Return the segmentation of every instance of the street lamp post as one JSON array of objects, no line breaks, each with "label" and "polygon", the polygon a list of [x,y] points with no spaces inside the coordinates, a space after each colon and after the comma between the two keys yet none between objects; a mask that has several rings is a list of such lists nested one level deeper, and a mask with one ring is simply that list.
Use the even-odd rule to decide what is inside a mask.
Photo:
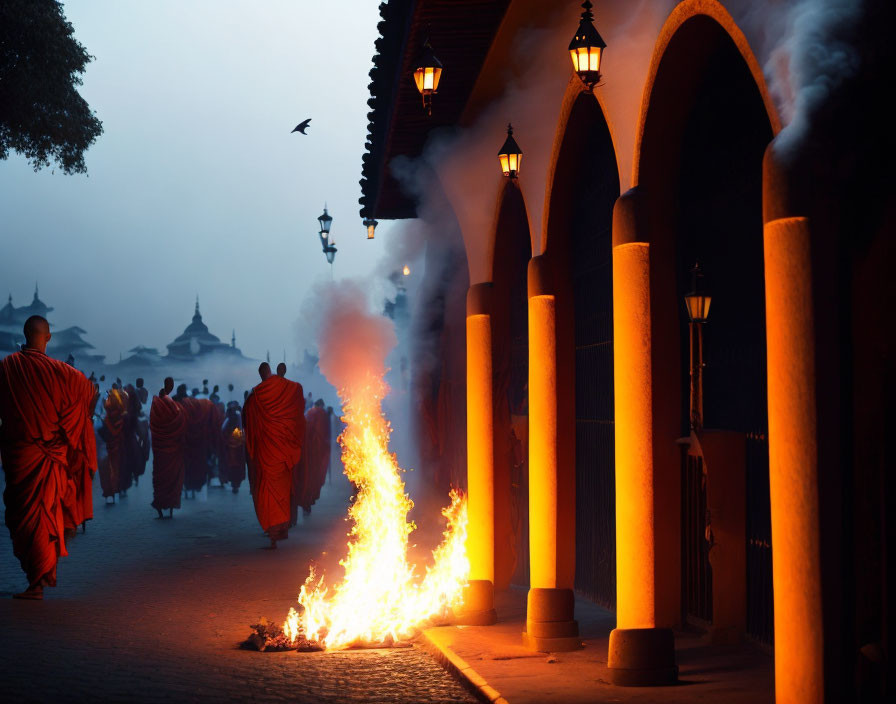
[{"label": "street lamp post", "polygon": [[690,427],[694,430],[701,430],[703,426],[703,369],[705,365],[703,358],[703,326],[707,320],[711,301],[711,297],[705,289],[703,273],[698,262],[692,269],[692,290],[685,295],[684,299],[689,318],[690,378]]}]

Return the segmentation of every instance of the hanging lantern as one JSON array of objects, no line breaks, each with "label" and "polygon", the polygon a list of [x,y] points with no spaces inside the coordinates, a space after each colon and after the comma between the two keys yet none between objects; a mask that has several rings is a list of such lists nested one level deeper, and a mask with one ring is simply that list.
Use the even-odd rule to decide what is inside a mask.
[{"label": "hanging lantern", "polygon": [[333,219],[328,213],[326,204],[324,208],[323,214],[318,217],[320,228],[320,232],[322,236],[328,236],[330,231],[331,225]]},{"label": "hanging lantern", "polygon": [[337,249],[332,243],[324,248],[324,252],[327,260],[329,264],[333,264],[333,263]]},{"label": "hanging lantern", "polygon": [[575,72],[590,91],[600,82],[601,78],[600,70],[603,50],[606,48],[606,44],[597,31],[593,23],[592,3],[588,0],[582,3],[583,10],[578,30],[569,45],[569,49]]},{"label": "hanging lantern", "polygon": [[697,262],[692,270],[692,288],[691,292],[687,293],[684,298],[690,321],[696,323],[705,323],[707,319],[711,301],[711,296],[705,291],[704,276],[699,264]]},{"label": "hanging lantern", "polygon": [[374,239],[375,228],[379,224],[376,220],[370,217],[366,217],[363,221],[363,225],[367,228],[367,239],[370,240]]},{"label": "hanging lantern", "polygon": [[435,55],[427,37],[415,62],[414,77],[417,88],[421,95],[427,115],[431,115],[432,109],[432,95],[437,93],[442,71],[442,64]]},{"label": "hanging lantern", "polygon": [[513,132],[512,125],[508,123],[507,133],[507,137],[503,145],[499,151],[498,156],[503,174],[511,179],[517,178],[519,172],[522,155],[522,151],[513,137]]}]

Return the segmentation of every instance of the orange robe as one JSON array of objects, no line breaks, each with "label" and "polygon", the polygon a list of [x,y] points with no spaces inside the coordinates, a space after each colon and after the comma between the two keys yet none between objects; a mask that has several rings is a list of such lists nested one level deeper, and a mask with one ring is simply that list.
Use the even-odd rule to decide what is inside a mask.
[{"label": "orange robe", "polygon": [[303,505],[309,507],[315,503],[320,495],[322,487],[325,482],[330,459],[331,443],[330,420],[325,408],[313,406],[305,415],[306,423],[305,444],[303,449],[306,469],[304,499]]},{"label": "orange robe", "polygon": [[263,529],[273,538],[284,537],[289,524],[294,493],[293,484],[294,469],[301,459],[305,420],[303,412],[304,405],[302,385],[278,376],[272,375],[253,389],[245,404],[243,418],[246,434],[246,447],[250,463],[250,475],[256,513]]},{"label": "orange robe", "polygon": [[66,529],[73,529],[89,520],[93,520],[93,479],[97,471],[96,456],[96,441],[93,423],[87,422],[84,427],[84,435],[82,444],[83,450],[69,449],[67,470],[68,488],[63,499],[63,510]]},{"label": "orange robe", "polygon": [[152,507],[158,510],[180,508],[185,474],[185,458],[186,416],[182,406],[168,396],[158,396],[153,398],[150,410],[150,424],[153,458],[153,495]]},{"label": "orange robe", "polygon": [[81,372],[36,350],[26,349],[8,356],[0,362],[0,453],[6,478],[4,498],[6,508],[5,521],[13,541],[13,550],[27,576],[30,585],[43,580],[50,586],[55,585],[58,556],[66,555],[62,498],[66,486],[69,459],[81,456],[87,466],[96,466],[95,446],[86,441],[88,430],[92,433],[89,408],[95,390]]},{"label": "orange robe", "polygon": [[217,427],[215,426],[216,410],[214,405],[210,400],[186,397],[179,400],[186,416],[185,473],[184,487],[188,490],[193,491],[201,490],[207,481],[209,468],[208,461],[213,442],[217,441]]},{"label": "orange robe", "polygon": [[124,434],[127,410],[127,393],[119,389],[111,389],[108,393],[104,405],[106,413],[103,419],[103,424],[99,432],[105,444],[106,450],[106,455],[99,467],[100,480],[103,496],[107,498],[126,488],[121,478],[125,450],[124,439]]}]

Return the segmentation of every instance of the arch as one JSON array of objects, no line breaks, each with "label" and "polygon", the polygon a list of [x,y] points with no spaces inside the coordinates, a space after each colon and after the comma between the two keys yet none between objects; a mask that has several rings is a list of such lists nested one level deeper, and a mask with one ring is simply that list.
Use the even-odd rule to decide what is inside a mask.
[{"label": "arch", "polygon": [[576,588],[608,608],[615,607],[615,480],[613,408],[612,284],[612,210],[620,191],[618,162],[608,124],[598,100],[590,93],[579,91],[563,115],[563,135],[557,146],[548,200],[545,256],[553,276],[557,314],[557,377],[558,464],[570,469],[558,508],[568,519],[570,569]]},{"label": "arch", "polygon": [[[767,453],[767,395],[765,391],[765,305],[762,224],[762,160],[765,149],[780,126],[758,65],[730,15],[714,1],[690,0],[681,4],[670,16],[658,40],[644,96],[635,153],[638,188],[644,193],[650,256],[655,493],[667,498],[656,507],[657,536],[656,557],[658,623],[674,625],[687,613],[716,623],[712,609],[716,601],[712,583],[729,578],[723,567],[708,567],[708,551],[703,541],[705,516],[700,512],[702,481],[694,480],[695,496],[683,491],[680,438],[689,436],[689,327],[682,297],[690,287],[689,270],[698,259],[707,271],[707,281],[714,290],[710,321],[704,326],[707,363],[704,386],[705,428],[739,432],[758,442],[744,470],[760,484],[764,473],[762,453]],[[768,497],[767,487],[748,485],[748,494]],[[716,565],[725,553],[721,548],[713,553]],[[758,503],[747,515],[764,513]],[[708,483],[712,485],[712,467],[707,463]]]},{"label": "arch", "polygon": [[[615,135],[611,118],[612,113],[606,107],[603,95],[600,91],[588,92],[578,77],[574,74],[570,78],[561,104],[548,167],[545,176],[545,195],[544,202],[547,206],[551,204],[556,180],[558,164],[570,125],[570,120],[574,109],[581,100],[590,99],[595,101],[602,116],[602,121],[608,132],[613,151],[618,180],[620,172]],[[542,211],[542,223],[531,223],[533,252],[546,251],[548,244],[548,237],[551,207],[544,207]],[[535,239],[536,237],[541,237],[542,248]]]},{"label": "arch", "polygon": [[[774,135],[778,134],[782,127],[781,120],[765,80],[764,74],[745,36],[728,11],[716,0],[684,0],[671,12],[658,35],[643,91],[633,155],[633,183],[639,183],[643,140],[649,109],[659,97],[654,95],[661,67],[670,52],[670,45],[674,42],[689,41],[689,48],[682,67],[683,72],[690,68],[695,70],[708,61],[712,48],[720,33],[725,34],[740,54],[748,69],[758,90]],[[667,117],[671,119],[688,103],[687,96],[679,94],[678,109],[675,100],[669,100]],[[691,82],[681,81],[676,86],[687,88]],[[679,53],[683,47],[680,43],[671,50]]]}]

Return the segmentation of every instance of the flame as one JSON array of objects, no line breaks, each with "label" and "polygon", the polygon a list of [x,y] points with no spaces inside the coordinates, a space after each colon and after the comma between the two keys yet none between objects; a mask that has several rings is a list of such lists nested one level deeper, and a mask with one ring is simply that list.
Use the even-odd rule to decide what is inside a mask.
[{"label": "flame", "polygon": [[381,411],[381,401],[389,389],[380,378],[346,398],[343,390],[346,429],[339,438],[346,475],[358,489],[348,513],[353,524],[348,536],[347,555],[339,563],[344,569],[343,581],[331,587],[312,569],[299,594],[301,612],[292,607],[282,630],[292,642],[302,636],[332,650],[358,645],[384,644],[412,638],[426,625],[447,617],[452,609],[460,605],[462,591],[467,582],[469,567],[465,546],[467,527],[466,499],[459,491],[451,490],[449,505],[441,511],[448,523],[441,543],[433,552],[433,561],[420,580],[415,566],[407,560],[408,538],[416,526],[406,518],[413,504],[405,489],[395,455],[387,450],[392,428]]},{"label": "flame", "polygon": [[410,270],[409,266],[405,265],[402,272],[404,276],[409,276],[410,274]]}]

